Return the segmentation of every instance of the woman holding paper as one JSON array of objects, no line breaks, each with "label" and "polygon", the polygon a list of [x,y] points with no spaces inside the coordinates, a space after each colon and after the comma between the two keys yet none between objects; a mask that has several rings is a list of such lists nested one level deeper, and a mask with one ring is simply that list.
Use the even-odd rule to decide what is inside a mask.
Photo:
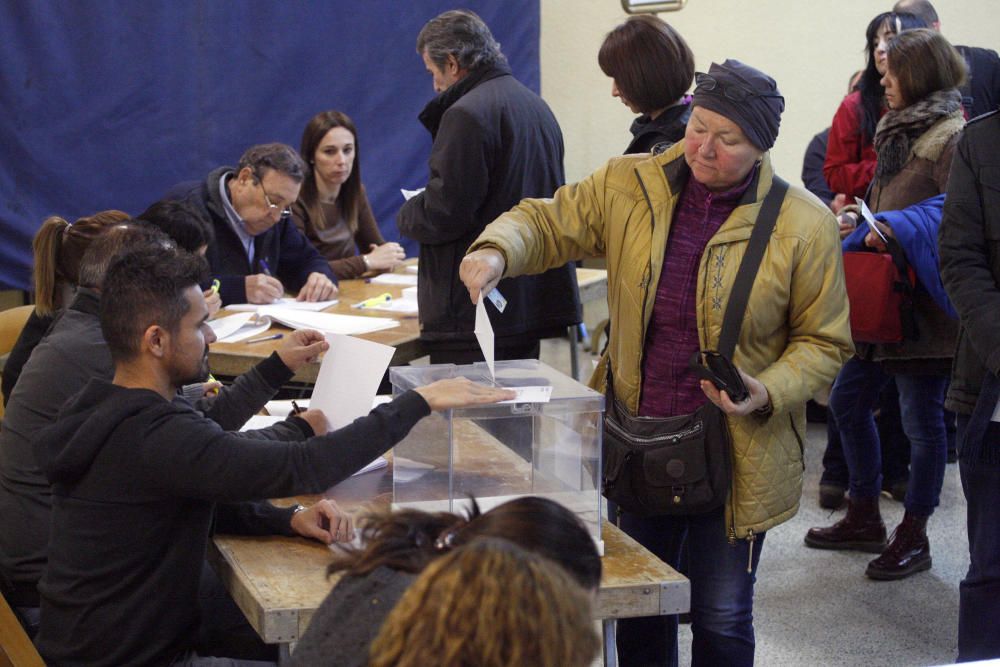
[{"label": "woman holding paper", "polygon": [[[954,311],[944,294],[938,269],[937,230],[952,157],[964,123],[959,88],[967,77],[963,59],[938,31],[918,29],[899,34],[887,46],[887,69],[882,80],[889,110],[879,123],[874,142],[878,158],[869,204],[882,220],[875,222],[881,236],[864,224],[844,241],[844,250],[855,250],[867,246],[885,253],[886,241],[898,243],[918,278],[913,294],[913,311],[918,336],[896,344],[859,345],[858,355],[849,361],[839,375],[830,398],[830,408],[838,426],[850,476],[850,499],[847,516],[830,527],[810,529],[805,539],[807,546],[826,549],[852,549],[882,554],[869,564],[865,574],[874,579],[901,579],[932,566],[925,524],[939,502],[946,461],[947,440],[943,404],[957,333]],[[886,530],[880,514],[881,468],[879,440],[872,415],[880,390],[893,376],[896,382],[904,431],[911,442],[911,473],[904,504],[906,511],[901,523],[886,544]]]},{"label": "woman holding paper", "polygon": [[374,218],[360,175],[360,162],[356,129],[351,119],[341,111],[325,111],[313,117],[304,130],[301,143],[301,156],[310,165],[312,173],[303,183],[299,198],[292,207],[292,220],[327,261],[338,279],[356,278],[369,271],[390,271],[405,259],[405,252],[398,243],[385,241]]},{"label": "woman holding paper", "polygon": [[[852,350],[838,234],[831,210],[801,188],[789,186],[784,194],[768,156],[777,136],[785,101],[772,77],[740,62],[729,60],[697,75],[684,141],[657,155],[643,154],[615,158],[580,182],[559,188],[551,199],[527,199],[489,224],[462,261],[461,277],[474,301],[504,277],[534,273],[588,256],[605,256],[608,268],[608,306],[612,324],[606,356],[590,384],[600,390],[613,383],[614,398],[629,416],[661,420],[692,415],[712,402],[725,414],[723,425],[730,435],[733,465],[725,499],[715,508],[702,513],[651,515],[618,507],[612,516],[627,533],[675,568],[685,547],[691,555],[684,572],[691,582],[692,664],[752,665],[754,659],[753,586],[766,532],[795,515],[801,493],[805,403],[813,393],[830,383]],[[688,365],[699,351],[717,350],[724,317],[750,237],[772,188],[781,203],[758,270],[731,360],[749,394],[742,400],[704,380]],[[677,664],[677,618],[659,616],[618,621],[618,648],[623,664]]]}]

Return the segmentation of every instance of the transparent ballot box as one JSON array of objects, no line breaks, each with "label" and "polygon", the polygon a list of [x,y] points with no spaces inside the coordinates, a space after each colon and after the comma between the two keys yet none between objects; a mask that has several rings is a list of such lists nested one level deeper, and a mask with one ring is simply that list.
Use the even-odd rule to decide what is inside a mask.
[{"label": "transparent ballot box", "polygon": [[[517,497],[531,495],[546,497],[568,507],[584,522],[603,555],[601,536],[601,460],[603,395],[536,360],[496,361],[496,385],[525,391],[524,401],[548,398],[547,402],[510,402],[436,412],[421,420],[393,450],[393,506],[432,511],[461,512],[468,504],[468,497],[474,497],[483,511]],[[462,376],[485,384],[492,383],[487,365],[483,362],[459,366],[451,364],[394,367],[389,370],[394,395],[445,378]]]}]

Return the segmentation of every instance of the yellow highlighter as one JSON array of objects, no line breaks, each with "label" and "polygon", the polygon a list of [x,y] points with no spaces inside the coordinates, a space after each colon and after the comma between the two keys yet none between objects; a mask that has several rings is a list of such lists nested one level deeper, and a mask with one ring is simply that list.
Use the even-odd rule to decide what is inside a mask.
[{"label": "yellow highlighter", "polygon": [[211,286],[210,290],[213,294],[219,292],[221,285],[220,280],[218,279],[214,279]]},{"label": "yellow highlighter", "polygon": [[352,307],[357,309],[376,308],[391,302],[392,298],[390,293],[387,292],[352,305]]}]

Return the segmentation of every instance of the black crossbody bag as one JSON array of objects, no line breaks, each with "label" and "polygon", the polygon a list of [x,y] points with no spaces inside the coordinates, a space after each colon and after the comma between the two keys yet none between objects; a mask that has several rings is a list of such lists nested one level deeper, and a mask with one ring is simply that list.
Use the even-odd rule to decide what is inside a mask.
[{"label": "black crossbody bag", "polygon": [[[701,514],[717,509],[726,501],[731,485],[731,438],[725,414],[709,400],[692,414],[665,418],[633,417],[615,397],[609,359],[603,441],[602,492],[605,497],[627,511],[644,516]],[[696,353],[691,366],[700,375],[720,385],[718,373],[729,371],[723,382],[731,391],[736,383],[742,385],[731,363],[751,290],[788,186],[787,182],[775,176],[770,190],[764,200],[739,269],[725,313],[717,351],[703,353],[714,358],[707,369],[701,365],[702,353]]]}]

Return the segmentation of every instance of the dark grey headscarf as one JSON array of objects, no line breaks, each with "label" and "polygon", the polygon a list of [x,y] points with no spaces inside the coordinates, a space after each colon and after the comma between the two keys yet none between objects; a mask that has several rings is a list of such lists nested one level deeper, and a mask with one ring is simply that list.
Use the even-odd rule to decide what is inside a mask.
[{"label": "dark grey headscarf", "polygon": [[737,124],[753,144],[761,150],[766,151],[772,147],[778,135],[781,114],[784,109],[784,100],[773,79],[759,70],[732,59],[727,59],[722,65],[712,63],[707,74],[696,73],[696,87],[693,94],[692,107],[703,107],[720,114]]}]

